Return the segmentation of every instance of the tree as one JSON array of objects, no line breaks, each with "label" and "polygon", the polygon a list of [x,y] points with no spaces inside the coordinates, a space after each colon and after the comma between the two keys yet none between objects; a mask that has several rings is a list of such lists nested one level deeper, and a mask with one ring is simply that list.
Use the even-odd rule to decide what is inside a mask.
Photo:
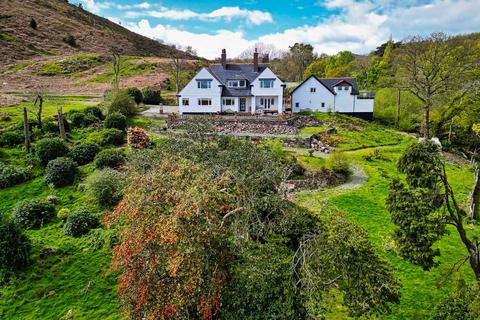
[{"label": "tree", "polygon": [[263,57],[266,55],[268,55],[270,59],[277,59],[281,58],[283,54],[281,50],[277,49],[273,44],[269,44],[261,42],[256,42],[256,43],[252,45],[240,53],[237,58],[243,60],[251,60],[256,49],[259,55],[259,57]]},{"label": "tree", "polygon": [[480,262],[478,238],[476,234],[469,236],[466,231],[464,224],[466,213],[459,205],[448,179],[446,172],[445,161],[438,146],[428,141],[415,144],[408,148],[399,160],[398,167],[399,171],[405,174],[407,186],[397,179],[390,184],[390,192],[387,199],[387,207],[391,215],[392,222],[398,227],[395,233],[395,239],[399,247],[400,255],[427,270],[436,265],[435,258],[440,255],[440,251],[432,246],[443,236],[447,224],[454,226],[467,252],[467,256],[453,268],[458,268],[468,260],[477,280],[480,285]]},{"label": "tree", "polygon": [[133,318],[158,319],[189,318],[211,319],[220,309],[220,295],[226,283],[227,267],[230,260],[226,245],[226,235],[222,230],[222,216],[229,210],[222,195],[222,182],[214,179],[189,161],[172,158],[164,158],[155,169],[147,172],[132,173],[131,184],[126,188],[124,198],[114,211],[106,219],[107,226],[117,222],[120,226],[121,243],[114,248],[112,265],[122,271],[119,286],[119,294],[125,309]]},{"label": "tree", "polygon": [[419,99],[423,102],[424,121],[423,126],[423,136],[427,139],[430,135],[430,113],[433,106],[437,103],[439,98],[443,95],[453,97],[458,90],[461,89],[460,97],[455,97],[456,100],[468,92],[476,82],[469,81],[465,81],[468,76],[475,70],[476,62],[471,53],[472,47],[466,46],[458,45],[449,37],[442,33],[434,33],[427,37],[413,37],[401,46],[400,68],[399,75],[404,86]]},{"label": "tree", "polygon": [[296,43],[290,47],[289,56],[289,60],[292,64],[294,68],[295,76],[297,81],[301,81],[303,78],[306,69],[315,58],[313,51],[313,46],[309,44],[300,43]]}]

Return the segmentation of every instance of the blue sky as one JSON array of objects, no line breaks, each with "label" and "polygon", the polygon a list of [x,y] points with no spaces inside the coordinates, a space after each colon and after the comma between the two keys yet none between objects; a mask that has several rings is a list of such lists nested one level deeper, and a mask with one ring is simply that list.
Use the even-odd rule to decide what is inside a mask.
[{"label": "blue sky", "polygon": [[131,30],[149,37],[180,46],[192,46],[201,57],[216,58],[222,48],[226,48],[229,56],[236,56],[257,42],[272,44],[279,49],[285,50],[296,42],[306,42],[313,45],[317,53],[333,54],[342,50],[349,50],[355,53],[367,53],[392,36],[396,40],[401,40],[411,35],[426,34],[437,31],[455,34],[480,31],[480,0],[436,0],[432,1],[412,0],[332,0],[328,1],[320,0],[307,1],[295,0],[286,1],[258,0],[235,1],[231,0],[203,1],[167,0],[75,0],[82,3],[85,9],[121,24]]}]

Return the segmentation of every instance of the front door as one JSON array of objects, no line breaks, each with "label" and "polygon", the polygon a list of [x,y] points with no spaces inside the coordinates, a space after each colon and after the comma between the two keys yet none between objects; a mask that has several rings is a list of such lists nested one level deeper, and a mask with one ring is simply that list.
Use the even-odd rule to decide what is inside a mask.
[{"label": "front door", "polygon": [[246,98],[240,98],[239,100],[240,112],[245,112],[246,110]]}]

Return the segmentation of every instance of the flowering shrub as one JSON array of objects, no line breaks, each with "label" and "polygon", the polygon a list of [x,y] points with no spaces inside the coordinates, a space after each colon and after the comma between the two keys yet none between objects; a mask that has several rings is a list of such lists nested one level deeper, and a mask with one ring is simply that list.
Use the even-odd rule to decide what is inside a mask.
[{"label": "flowering shrub", "polygon": [[142,149],[148,147],[150,140],[150,139],[147,133],[142,128],[138,128],[136,127],[134,128],[128,128],[127,135],[127,142],[129,146],[135,149]]}]

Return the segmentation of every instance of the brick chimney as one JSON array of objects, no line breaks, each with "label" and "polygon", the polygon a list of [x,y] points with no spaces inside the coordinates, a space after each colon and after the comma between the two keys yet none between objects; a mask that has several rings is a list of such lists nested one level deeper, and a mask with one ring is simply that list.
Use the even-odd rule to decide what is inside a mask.
[{"label": "brick chimney", "polygon": [[264,55],[262,59],[262,63],[265,64],[269,64],[269,55],[268,53]]},{"label": "brick chimney", "polygon": [[257,51],[257,49],[256,47],[253,55],[253,66],[254,72],[258,72],[259,68],[258,69],[259,61],[259,55]]},{"label": "brick chimney", "polygon": [[227,64],[227,60],[226,49],[222,49],[221,58],[221,63],[223,68],[226,69]]}]

